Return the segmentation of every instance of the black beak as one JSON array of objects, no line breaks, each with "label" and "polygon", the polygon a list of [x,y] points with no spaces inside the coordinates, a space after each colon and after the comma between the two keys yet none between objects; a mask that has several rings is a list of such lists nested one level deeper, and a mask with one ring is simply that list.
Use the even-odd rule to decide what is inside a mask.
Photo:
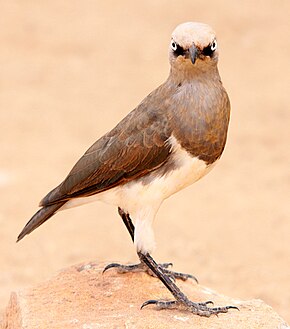
[{"label": "black beak", "polygon": [[194,44],[189,48],[188,52],[189,50],[190,57],[192,64],[195,64],[195,62],[198,56],[198,50]]}]

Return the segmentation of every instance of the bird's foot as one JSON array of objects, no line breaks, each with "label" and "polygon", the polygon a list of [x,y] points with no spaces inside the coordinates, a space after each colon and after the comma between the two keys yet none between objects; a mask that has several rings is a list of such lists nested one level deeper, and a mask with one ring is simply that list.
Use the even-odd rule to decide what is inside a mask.
[{"label": "bird's foot", "polygon": [[147,272],[147,270],[146,266],[142,263],[137,264],[125,265],[117,263],[110,263],[103,269],[103,273],[112,268],[118,269],[117,270],[117,272],[123,274],[121,273],[136,272]]},{"label": "bird's foot", "polygon": [[[113,263],[109,264],[104,268],[103,273],[112,268],[116,268],[118,272],[118,273],[139,272],[145,272],[154,277],[157,277],[145,264],[141,262],[141,263],[130,265],[124,265],[116,263]],[[163,273],[170,277],[170,278],[174,280],[179,279],[185,281],[190,278],[194,280],[198,283],[198,282],[197,278],[190,274],[176,272],[168,269],[174,264],[170,263],[160,263],[162,264],[158,264],[158,267],[162,269]]]},{"label": "bird's foot", "polygon": [[173,309],[186,310],[196,315],[208,317],[212,315],[217,315],[220,313],[227,313],[229,309],[239,309],[235,306],[213,307],[207,306],[214,303],[212,301],[208,301],[203,303],[196,303],[189,300],[184,293],[180,290],[169,276],[163,271],[149,254],[144,254],[138,251],[138,255],[141,261],[147,265],[156,275],[160,280],[168,289],[171,292],[175,299],[174,301],[152,300],[148,300],[140,307],[142,308],[151,304],[155,305],[161,309]]},{"label": "bird's foot", "polygon": [[[162,269],[164,274],[165,274],[171,278],[171,279],[176,280],[174,279],[179,279],[185,281],[190,278],[191,279],[192,279],[198,283],[198,279],[194,276],[190,274],[178,272],[173,271],[168,269],[168,267],[164,267],[163,265],[165,264],[159,264],[159,265]],[[172,263],[168,263],[170,264],[171,267],[172,265]],[[155,274],[154,276],[156,276]]]},{"label": "bird's foot", "polygon": [[149,300],[143,303],[141,307],[141,309],[146,306],[151,304],[156,305],[158,309],[175,309],[188,311],[192,313],[193,314],[201,316],[209,317],[212,315],[217,315],[221,313],[227,313],[229,309],[235,309],[239,310],[238,308],[234,306],[214,307],[209,307],[208,305],[213,303],[212,301],[208,301],[203,303],[196,303],[189,300],[184,296],[186,298],[183,300],[184,299],[172,301],[153,300]]}]

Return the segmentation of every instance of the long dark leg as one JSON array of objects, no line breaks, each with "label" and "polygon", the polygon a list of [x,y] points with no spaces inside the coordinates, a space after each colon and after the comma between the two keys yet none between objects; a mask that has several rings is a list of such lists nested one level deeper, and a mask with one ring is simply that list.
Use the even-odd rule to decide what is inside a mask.
[{"label": "long dark leg", "polygon": [[118,208],[118,212],[122,219],[131,237],[133,242],[134,242],[134,234],[135,228],[130,217],[129,218],[129,214],[125,213],[119,206]]},{"label": "long dark leg", "polygon": [[[213,303],[210,301],[203,303],[195,303],[189,300],[181,291],[172,280],[169,275],[165,274],[165,270],[159,265],[158,265],[150,255],[151,254],[144,254],[138,251],[138,254],[141,264],[145,264],[156,277],[158,277],[176,299],[172,301],[147,300],[141,307],[142,308],[147,305],[151,304],[155,304],[160,308],[177,308],[184,309],[188,310],[194,314],[208,317],[213,314],[227,313],[229,309],[239,309],[233,306],[217,307],[211,308],[206,305]],[[134,226],[129,215],[125,213],[119,208],[119,213],[130,234],[133,241],[134,241]]]}]

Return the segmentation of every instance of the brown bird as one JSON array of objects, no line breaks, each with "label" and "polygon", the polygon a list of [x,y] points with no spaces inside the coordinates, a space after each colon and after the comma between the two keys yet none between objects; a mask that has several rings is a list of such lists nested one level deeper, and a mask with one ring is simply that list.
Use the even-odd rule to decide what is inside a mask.
[{"label": "brown bird", "polygon": [[196,303],[189,300],[180,290],[174,282],[174,278],[186,279],[195,277],[167,270],[168,264],[158,265],[150,255],[155,247],[152,224],[159,207],[166,198],[198,180],[210,171],[221,155],[225,146],[230,114],[230,104],[228,96],[222,84],[217,67],[218,57],[218,45],[214,31],[206,24],[189,22],[179,25],[173,32],[169,49],[170,73],[168,79],[150,94],[114,128],[94,143],[79,160],[62,183],[46,195],[40,203],[41,208],[29,221],[18,236],[18,241],[31,232],[59,211],[96,200],[107,202],[117,206],[121,217],[135,245],[141,263],[137,265],[110,264],[104,270],[115,267],[122,271],[146,269],[161,280],[176,299],[172,301],[149,300],[142,305],[154,304],[161,308],[181,308],[203,316],[227,312],[233,306],[217,307],[209,307],[210,302]]}]

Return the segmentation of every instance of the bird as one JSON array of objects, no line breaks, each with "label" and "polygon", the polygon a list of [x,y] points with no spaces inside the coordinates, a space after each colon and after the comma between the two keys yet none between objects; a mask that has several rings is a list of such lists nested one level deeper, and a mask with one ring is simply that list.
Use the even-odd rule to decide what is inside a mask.
[{"label": "bird", "polygon": [[174,300],[149,300],[143,303],[141,308],[151,304],[162,309],[182,309],[197,315],[208,317],[213,314],[227,313],[229,309],[238,309],[234,306],[213,307],[211,300],[202,303],[192,302],[178,287],[174,279],[196,279],[192,275],[175,272],[168,270],[170,263],[157,264],[151,255],[155,249],[155,239],[152,225],[157,212],[164,200],[200,179],[210,171],[220,158],[225,147],[230,116],[230,100],[222,83],[217,66],[219,51],[216,34],[208,24],[197,22],[186,22],[177,26],[172,33],[169,48],[170,71],[167,80],[153,91],[134,109],[126,116],[110,131],[96,141],[77,162],[64,180],[41,200],[39,209],[28,222],[18,236],[17,242],[33,231],[58,212],[94,201],[102,201],[116,206],[135,246],[140,263],[135,265],[109,264],[104,270],[116,268],[123,272],[144,269],[159,279],[173,295]]}]

